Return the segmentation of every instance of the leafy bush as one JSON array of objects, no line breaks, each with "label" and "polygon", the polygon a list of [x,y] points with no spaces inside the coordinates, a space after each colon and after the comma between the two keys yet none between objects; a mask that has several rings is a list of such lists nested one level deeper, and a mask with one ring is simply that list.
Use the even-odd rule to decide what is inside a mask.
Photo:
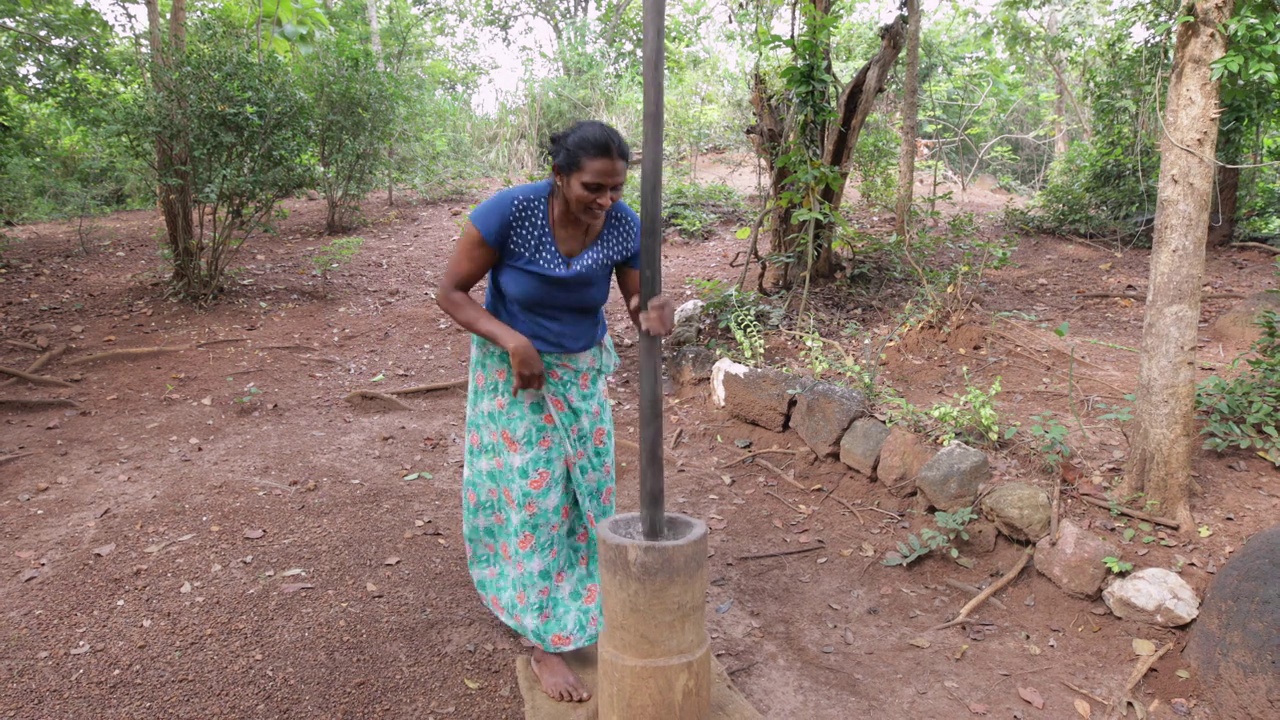
[{"label": "leafy bush", "polygon": [[[994,380],[988,392],[969,384],[968,368],[965,368],[965,393],[953,395],[954,403],[937,403],[926,412],[938,425],[938,440],[944,445],[958,437],[973,444],[984,445],[995,445],[1001,438],[998,415],[994,406],[994,398],[1001,390],[1000,377]],[[1011,436],[1016,426],[1005,431],[1006,437]]]},{"label": "leafy bush", "polygon": [[1280,468],[1280,313],[1267,310],[1257,323],[1264,333],[1250,348],[1255,357],[1245,359],[1248,369],[1230,380],[1214,375],[1198,387],[1197,404],[1200,419],[1205,423],[1201,433],[1207,436],[1205,448],[1222,452],[1233,447],[1254,451]]},{"label": "leafy bush", "polygon": [[[663,186],[662,215],[664,227],[674,227],[688,240],[704,240],[716,224],[726,221],[741,221],[745,214],[746,206],[740,194],[730,186],[720,183],[699,184],[693,180],[678,178],[664,178]],[[641,208],[640,175],[636,173],[629,180],[624,193],[624,202],[639,214]]]},{"label": "leafy bush", "polygon": [[924,528],[918,537],[914,534],[909,535],[906,543],[897,542],[897,550],[888,552],[881,563],[887,566],[906,566],[932,551],[945,549],[951,558],[959,560],[959,550],[952,545],[956,539],[968,540],[967,525],[978,517],[970,506],[951,513],[940,511],[934,514],[936,528]]},{"label": "leafy bush", "polygon": [[706,304],[705,312],[720,331],[727,331],[734,342],[738,357],[748,363],[758,363],[763,360],[765,348],[764,323],[776,324],[777,317],[770,317],[773,308],[767,307],[758,293],[750,291],[741,291],[731,284],[718,280],[692,280],[693,284],[699,289],[701,298]]}]

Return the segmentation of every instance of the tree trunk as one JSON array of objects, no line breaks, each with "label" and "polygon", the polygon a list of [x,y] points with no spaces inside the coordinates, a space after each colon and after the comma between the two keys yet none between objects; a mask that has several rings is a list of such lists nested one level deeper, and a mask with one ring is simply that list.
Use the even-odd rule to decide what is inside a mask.
[{"label": "tree trunk", "polygon": [[1214,209],[1211,215],[1208,238],[1208,246],[1217,248],[1230,244],[1233,238],[1237,211],[1240,168],[1236,167],[1219,166],[1217,174],[1216,191],[1213,196]]},{"label": "tree trunk", "polygon": [[1194,19],[1179,25],[1165,115],[1155,223],[1130,463],[1121,490],[1124,499],[1140,494],[1162,515],[1178,520],[1184,529],[1194,527],[1190,511],[1191,473],[1197,442],[1194,424],[1195,394],[1195,364],[1202,278],[1215,167],[1214,163],[1219,109],[1219,83],[1211,79],[1210,65],[1226,52],[1226,38],[1219,28],[1230,15],[1234,0],[1196,0],[1193,9],[1188,1],[1180,13],[1192,15]]},{"label": "tree trunk", "polygon": [[919,53],[922,18],[918,0],[906,0],[907,21],[906,56],[906,66],[901,113],[902,121],[901,142],[898,172],[898,189],[896,207],[895,231],[899,238],[906,238],[910,219],[913,196],[918,133]]},{"label": "tree trunk", "polygon": [[[876,95],[882,91],[889,72],[905,44],[907,25],[905,18],[899,17],[881,29],[881,47],[877,55],[865,64],[841,91],[834,119],[825,132],[821,158],[823,164],[838,169],[838,182],[821,189],[818,200],[833,214],[838,212],[850,170],[849,161],[863,125],[873,109]],[[808,272],[810,279],[832,278],[835,271],[835,260],[831,237],[833,228],[820,225],[813,229],[814,243],[808,242],[809,228],[808,222],[796,223],[791,220],[792,209],[777,204],[770,230],[773,256],[790,258],[789,262],[774,262],[770,267],[766,281],[780,289],[791,289]],[[788,113],[779,109],[782,99],[767,96],[767,82],[756,76],[751,101],[755,111],[756,123],[748,129],[759,155],[765,159],[770,170],[771,196],[775,198],[782,194],[790,172],[777,162],[785,150],[784,143],[793,141],[794,129],[787,123]],[[805,258],[805,249],[811,249],[812,255]]]},{"label": "tree trunk", "polygon": [[156,169],[159,180],[158,197],[166,228],[166,241],[173,265],[171,281],[179,292],[185,294],[199,283],[200,269],[200,254],[195,242],[192,213],[193,199],[189,168],[190,156],[187,137],[181,128],[179,103],[181,99],[169,86],[173,69],[185,51],[185,0],[173,0],[168,21],[167,46],[162,31],[163,25],[157,0],[147,0],[148,34],[152,57],[152,82],[160,101],[166,104],[170,115],[167,131],[156,137]]},{"label": "tree trunk", "polygon": [[[1066,121],[1067,103],[1067,89],[1065,78],[1061,72],[1055,72],[1054,129],[1055,134],[1054,151],[1055,159],[1062,158],[1067,151],[1069,145]],[[1058,32],[1058,19],[1056,11],[1050,9],[1046,22],[1046,31],[1051,37],[1056,37]],[[1050,64],[1055,68],[1059,68],[1063,65],[1061,55],[1055,52]]]},{"label": "tree trunk", "polygon": [[378,20],[378,11],[377,0],[366,0],[366,6],[367,16],[370,32],[370,39],[372,52],[376,61],[378,70],[381,71],[385,70],[382,54],[382,46]]}]

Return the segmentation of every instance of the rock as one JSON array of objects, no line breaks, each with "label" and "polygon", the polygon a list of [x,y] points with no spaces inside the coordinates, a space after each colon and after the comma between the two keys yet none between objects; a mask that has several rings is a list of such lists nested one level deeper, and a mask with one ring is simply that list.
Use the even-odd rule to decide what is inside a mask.
[{"label": "rock", "polygon": [[867,412],[865,397],[861,392],[830,383],[818,382],[797,396],[791,424],[801,438],[820,457],[829,457],[838,454],[841,441],[855,419],[864,416]]},{"label": "rock", "polygon": [[787,428],[795,398],[795,393],[801,390],[803,379],[772,369],[754,369],[725,358],[718,361],[712,367],[712,396],[717,406],[725,408],[733,417],[779,433]]},{"label": "rock", "polygon": [[999,486],[986,495],[982,503],[982,515],[993,522],[999,531],[1014,540],[1035,542],[1048,535],[1052,512],[1050,498],[1044,490],[1028,484],[1015,482]]},{"label": "rock", "polygon": [[1068,594],[1088,599],[1097,598],[1108,571],[1102,560],[1107,557],[1119,557],[1120,551],[1116,546],[1089,533],[1067,519],[1060,523],[1057,543],[1047,536],[1037,543],[1034,559],[1035,568]]},{"label": "rock", "polygon": [[1194,625],[1183,657],[1187,659],[1199,681],[1201,690],[1222,720],[1242,720],[1266,717],[1280,717],[1280,674],[1277,667],[1280,655],[1280,582],[1275,581],[1280,572],[1280,524],[1252,536],[1219,571],[1210,582],[1199,618]]},{"label": "rock", "polygon": [[674,317],[674,326],[670,334],[665,341],[667,347],[682,347],[697,342],[699,337],[706,303],[696,299],[685,303],[675,310]]},{"label": "rock", "polygon": [[854,422],[841,440],[839,453],[841,462],[869,478],[873,477],[883,444],[890,434],[891,430],[880,421],[874,418],[863,418]]},{"label": "rock", "polygon": [[712,369],[717,360],[716,354],[704,347],[689,345],[681,348],[675,355],[670,366],[673,380],[680,386],[687,387],[710,381]]},{"label": "rock", "polygon": [[934,447],[918,436],[899,427],[893,427],[882,445],[876,470],[876,477],[890,493],[898,497],[905,497],[915,492],[915,480],[920,471],[936,452]]},{"label": "rock", "polygon": [[310,189],[306,191],[306,199],[309,201],[317,201],[321,199],[320,194],[316,191]]},{"label": "rock", "polygon": [[1123,619],[1129,619],[1164,627],[1176,627],[1184,625],[1195,619],[1199,611],[1199,599],[1193,589],[1177,574],[1162,568],[1146,568],[1110,584],[1103,592],[1103,600],[1115,615]]},{"label": "rock", "polygon": [[972,506],[976,500],[980,486],[990,478],[990,466],[986,455],[981,451],[971,448],[960,442],[953,442],[940,451],[922,467],[915,480],[916,487],[930,505],[939,510],[949,512]]},{"label": "rock", "polygon": [[964,555],[986,554],[994,551],[998,533],[996,526],[991,522],[983,520],[979,520],[969,523],[964,530],[970,539],[966,540],[957,537],[953,544]]},{"label": "rock", "polygon": [[687,324],[687,323],[700,324],[706,305],[704,301],[695,299],[686,302],[674,311],[674,321],[676,325]]}]

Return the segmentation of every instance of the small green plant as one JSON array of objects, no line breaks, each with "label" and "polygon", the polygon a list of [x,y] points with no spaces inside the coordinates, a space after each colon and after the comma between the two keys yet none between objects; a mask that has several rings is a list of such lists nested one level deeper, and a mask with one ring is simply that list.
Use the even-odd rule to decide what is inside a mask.
[{"label": "small green plant", "polygon": [[[1103,403],[1096,403],[1098,409],[1110,411],[1099,416],[1098,420],[1105,421],[1113,421],[1119,423],[1125,423],[1130,422],[1133,418],[1133,409],[1132,405],[1124,406],[1119,405],[1109,406]],[[1136,402],[1136,395],[1132,394],[1125,394],[1124,399],[1131,403]]]},{"label": "small green plant", "polygon": [[1118,575],[1130,572],[1135,568],[1132,563],[1125,561],[1113,556],[1109,556],[1102,559],[1103,564],[1109,569],[1112,574]]},{"label": "small green plant", "polygon": [[[1001,390],[1000,377],[996,378],[988,390],[984,391],[970,384],[968,371],[964,368],[965,390],[963,394],[953,396],[955,403],[938,403],[925,412],[938,424],[938,441],[945,445],[957,437],[976,444],[995,445],[1000,441],[1002,436],[997,413],[994,406],[994,398]],[[1004,432],[1004,439],[1010,438],[1016,432],[1017,426],[1012,426]]]},{"label": "small green plant", "polygon": [[952,545],[956,539],[968,540],[967,525],[978,517],[970,506],[950,513],[940,511],[934,514],[935,528],[924,528],[918,536],[914,534],[909,535],[906,542],[898,542],[896,551],[889,551],[881,563],[887,566],[906,566],[934,550],[945,550],[952,559],[959,559],[959,550]]},{"label": "small green plant", "polygon": [[[1204,447],[1221,452],[1233,447],[1253,451],[1280,468],[1280,313],[1268,309],[1256,323],[1264,333],[1250,348],[1255,356],[1244,360],[1249,368],[1230,380],[1214,375],[1199,386],[1197,393],[1197,409],[1204,426],[1201,432],[1207,436]],[[1238,367],[1239,357],[1231,366]]]},{"label": "small green plant", "polygon": [[235,402],[242,404],[248,404],[255,400],[262,392],[258,387],[251,386],[246,389],[246,395],[235,399]]},{"label": "small green plant", "polygon": [[[676,228],[685,239],[698,241],[704,240],[715,226],[723,221],[740,220],[745,212],[745,205],[740,195],[730,186],[720,183],[701,184],[688,179],[677,178],[664,181],[662,204],[662,213],[664,226]],[[636,212],[640,212],[639,178],[628,183],[624,191],[624,201]]]},{"label": "small green plant", "polygon": [[1033,424],[1027,429],[1037,443],[1037,449],[1043,456],[1045,464],[1050,470],[1057,470],[1061,465],[1071,454],[1071,449],[1067,443],[1068,430],[1059,422],[1048,413],[1030,417]]},{"label": "small green plant", "polygon": [[312,259],[318,274],[327,278],[330,271],[350,262],[359,251],[363,244],[363,238],[357,237],[343,237],[334,239],[320,249]]},{"label": "small green plant", "polygon": [[697,288],[702,299],[706,304],[705,311],[719,329],[727,331],[733,339],[741,358],[750,364],[763,359],[765,347],[764,325],[761,319],[768,319],[769,310],[763,303],[760,294],[750,291],[741,291],[731,284],[721,280],[701,280],[695,279],[690,282]]},{"label": "small green plant", "polygon": [[728,326],[744,358],[748,363],[757,362],[763,359],[765,348],[764,330],[757,318],[757,308],[748,303],[738,303],[734,308],[729,318]]}]

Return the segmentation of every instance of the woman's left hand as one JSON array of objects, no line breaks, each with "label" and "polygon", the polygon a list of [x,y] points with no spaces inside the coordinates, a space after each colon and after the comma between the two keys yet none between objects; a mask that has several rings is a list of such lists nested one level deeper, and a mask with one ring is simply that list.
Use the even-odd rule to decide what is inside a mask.
[{"label": "woman's left hand", "polygon": [[660,295],[651,299],[646,310],[639,311],[640,299],[638,295],[632,298],[630,311],[635,314],[639,321],[641,330],[655,336],[665,336],[670,334],[674,327],[674,305],[666,298]]}]

